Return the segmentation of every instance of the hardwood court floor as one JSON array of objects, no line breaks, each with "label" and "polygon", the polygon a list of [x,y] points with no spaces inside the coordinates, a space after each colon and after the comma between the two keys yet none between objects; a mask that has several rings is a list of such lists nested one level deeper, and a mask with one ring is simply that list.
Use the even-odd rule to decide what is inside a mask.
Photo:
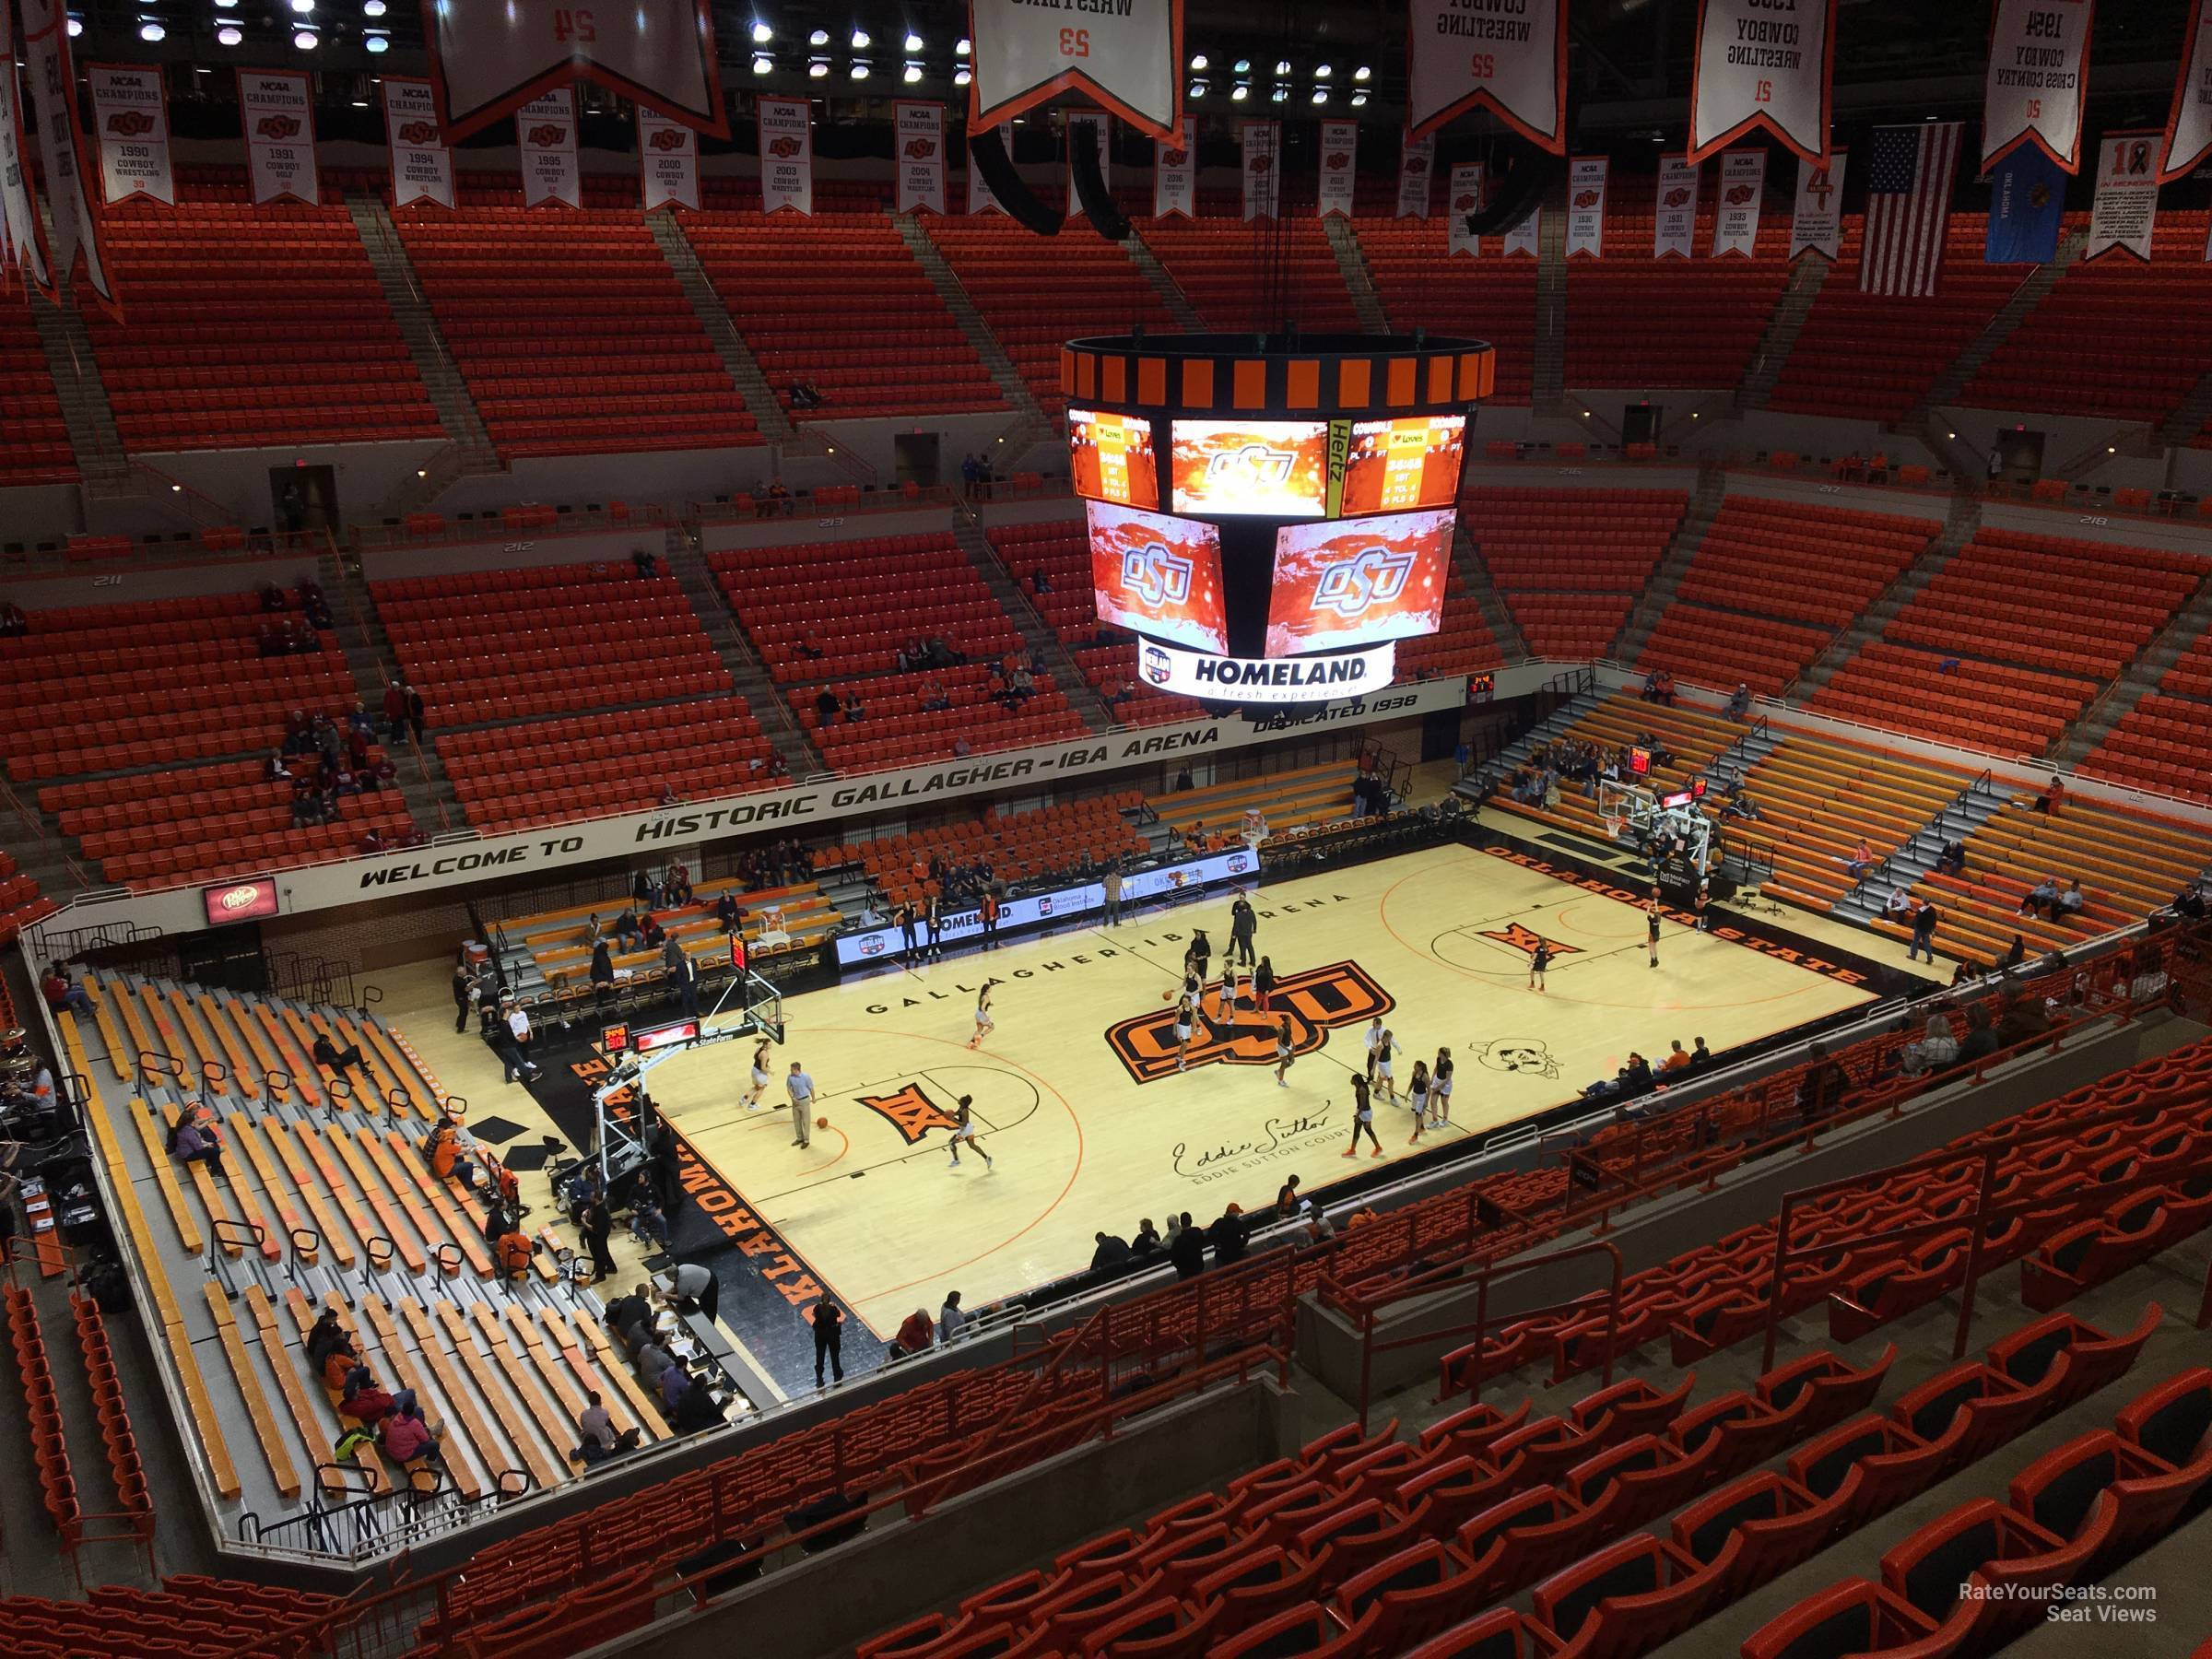
[{"label": "hardwood court floor", "polygon": [[[772,1053],[770,1109],[741,1109],[750,1043],[730,1043],[659,1066],[651,1086],[661,1109],[757,1217],[879,1335],[957,1288],[971,1309],[1087,1266],[1099,1229],[1126,1236],[1173,1208],[1209,1222],[1231,1200],[1257,1209],[1296,1171],[1309,1194],[1377,1163],[1342,1159],[1350,1130],[1350,1072],[1364,1062],[1367,1015],[1379,1008],[1397,1038],[1400,1090],[1415,1060],[1449,1045],[1457,1064],[1451,1138],[1478,1133],[1564,1102],[1639,1050],[1656,1064],[1673,1038],[1704,1037],[1716,1053],[1872,1000],[1854,974],[1804,966],[1767,949],[1665,922],[1658,969],[1646,966],[1644,914],[1628,903],[1494,853],[1453,845],[1272,886],[1257,895],[1258,945],[1284,982],[1300,1051],[1285,1088],[1274,1082],[1274,1036],[1250,1009],[1208,1033],[1187,1073],[1174,1071],[1168,1005],[1193,927],[1209,930],[1217,972],[1229,936],[1228,896],[860,981],[788,1000],[786,1045]],[[794,1058],[814,1077],[830,1126],[797,1148],[781,1079]],[[947,1165],[949,1111],[971,1093],[994,1171],[969,1153],[957,1171]],[[976,991],[986,974],[996,977],[996,1032],[977,1051],[967,1047]],[[1557,951],[1546,994],[1528,991],[1526,941],[1539,932]],[[1384,1162],[1408,1152],[1409,1117],[1377,1100]]]}]

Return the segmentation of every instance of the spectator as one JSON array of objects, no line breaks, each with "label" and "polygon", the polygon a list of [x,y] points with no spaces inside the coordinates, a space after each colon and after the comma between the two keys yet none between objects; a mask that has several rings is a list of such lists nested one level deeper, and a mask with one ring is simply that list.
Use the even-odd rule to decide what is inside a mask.
[{"label": "spectator", "polygon": [[1898,925],[1910,928],[1913,903],[1908,892],[1902,888],[1892,888],[1884,905],[1884,918]]},{"label": "spectator", "polygon": [[801,654],[811,660],[820,660],[825,653],[818,635],[812,628],[806,628],[796,641],[796,648]]},{"label": "spectator", "polygon": [[579,1416],[580,1441],[568,1454],[570,1462],[595,1463],[613,1453],[617,1446],[617,1435],[609,1413],[606,1410],[599,1393],[587,1393],[587,1406]]},{"label": "spectator", "polygon": [[634,910],[627,907],[618,917],[612,931],[618,945],[626,950],[633,947],[640,935],[640,924]]},{"label": "spectator", "polygon": [[841,1353],[841,1330],[844,1318],[843,1311],[833,1300],[825,1297],[815,1304],[810,1315],[814,1342],[817,1387],[824,1386],[823,1371],[826,1358],[835,1381],[842,1382]]},{"label": "spectator", "polygon": [[1130,1257],[1130,1246],[1124,1239],[1101,1230],[1094,1233],[1095,1249],[1089,1265],[1092,1272],[1116,1269],[1125,1265]]},{"label": "spectator", "polygon": [[1139,1229],[1130,1241],[1131,1256],[1135,1260],[1144,1261],[1159,1253],[1164,1248],[1160,1236],[1151,1218],[1147,1217],[1140,1219]]},{"label": "spectator", "polygon": [[404,688],[406,723],[415,741],[418,745],[424,740],[426,727],[426,701],[411,683]]},{"label": "spectator", "polygon": [[609,945],[605,938],[597,940],[592,945],[588,978],[595,997],[603,1000],[613,994],[615,987],[615,972]]},{"label": "spectator", "polygon": [[66,1011],[87,1018],[93,1017],[93,1006],[86,991],[73,982],[62,963],[50,963],[40,987],[50,1011],[56,1013]]},{"label": "spectator", "polygon": [[2045,785],[2031,806],[2031,810],[2053,818],[2059,816],[2065,794],[2065,787],[2062,779],[2054,774]]},{"label": "spectator", "polygon": [[629,1222],[631,1236],[655,1253],[665,1253],[669,1249],[671,1233],[669,1222],[656,1196],[650,1193],[641,1192],[634,1198]]},{"label": "spectator", "polygon": [[1826,1119],[1839,1108],[1852,1088],[1852,1079],[1842,1066],[1829,1054],[1825,1043],[1814,1042],[1809,1049],[1810,1063],[1800,1088],[1799,1103],[1801,1112],[1807,1122],[1817,1123]]},{"label": "spectator", "polygon": [[1297,1212],[1300,1202],[1297,1192],[1300,1179],[1294,1173],[1288,1176],[1278,1190],[1275,1209],[1277,1218],[1288,1219]]},{"label": "spectator", "polygon": [[1246,1236],[1241,1206],[1231,1202],[1207,1231],[1207,1240],[1213,1250],[1216,1265],[1227,1266],[1241,1259],[1245,1253]]},{"label": "spectator", "polygon": [[692,903],[693,888],[687,865],[679,859],[671,858],[664,873],[662,886],[664,905],[668,908],[683,908]]},{"label": "spectator", "polygon": [[350,1355],[353,1351],[351,1337],[343,1328],[337,1309],[325,1307],[304,1340],[303,1347],[312,1367],[320,1371],[333,1353],[342,1349]]},{"label": "spectator", "polygon": [[2079,878],[2074,878],[2065,891],[2056,896],[2051,918],[2054,922],[2062,917],[2071,920],[2082,911],[2086,900]]},{"label": "spectator", "polygon": [[792,493],[779,477],[773,477],[765,493],[770,511],[788,516],[793,510]]},{"label": "spectator", "polygon": [[647,1285],[638,1283],[629,1295],[615,1299],[607,1303],[603,1313],[604,1323],[621,1338],[626,1348],[635,1350],[652,1332],[653,1310]]},{"label": "spectator", "polygon": [[672,1413],[677,1403],[689,1387],[692,1378],[679,1362],[672,1365],[662,1372],[657,1390],[663,1408]]},{"label": "spectator", "polygon": [[1991,1056],[1998,1051],[2000,1040],[1984,1004],[1977,1003],[1968,1011],[1968,1029],[1966,1039],[1957,1046],[1956,1058],[1959,1064],[1973,1064]]},{"label": "spectator", "polygon": [[1678,1039],[1671,1040],[1670,1052],[1663,1061],[1660,1069],[1662,1073],[1671,1075],[1687,1072],[1691,1065],[1691,1056],[1683,1047]]},{"label": "spectator", "polygon": [[1702,1035],[1693,1039],[1693,1048],[1689,1056],[1689,1073],[1693,1076],[1701,1074],[1711,1069],[1716,1062]]},{"label": "spectator", "polygon": [[901,1358],[926,1351],[935,1341],[935,1325],[924,1309],[916,1309],[910,1313],[900,1326],[887,1354],[887,1358]]},{"label": "spectator", "polygon": [[312,1048],[312,1056],[315,1064],[335,1072],[363,1068],[363,1057],[358,1045],[349,1044],[342,1050],[338,1049],[326,1032],[318,1031]]},{"label": "spectator", "polygon": [[2049,874],[2023,896],[2018,913],[2022,915],[2049,914],[2055,920],[2053,910],[2060,891],[2057,877]]},{"label": "spectator", "polygon": [[724,1425],[724,1407],[717,1402],[705,1380],[695,1377],[676,1403],[673,1423],[677,1433],[688,1435]]},{"label": "spectator", "polygon": [[863,720],[865,712],[864,706],[856,687],[848,687],[842,707],[843,717],[848,724],[856,724]]},{"label": "spectator", "polygon": [[657,1394],[667,1372],[673,1369],[678,1369],[673,1357],[662,1344],[657,1335],[647,1329],[644,1340],[635,1352],[634,1363],[637,1375],[644,1387]]},{"label": "spectator", "polygon": [[1918,1048],[1923,1064],[1929,1071],[1940,1071],[1954,1064],[1959,1055],[1959,1045],[1947,1016],[1937,1008],[1928,1015]]},{"label": "spectator", "polygon": [[713,909],[713,913],[723,934],[726,935],[741,931],[743,924],[743,913],[732,892],[725,889],[716,900]]},{"label": "spectator", "polygon": [[404,1389],[392,1397],[392,1405],[377,1433],[385,1455],[404,1466],[420,1459],[429,1464],[438,1462],[437,1431],[422,1418],[417,1394],[413,1389]]},{"label": "spectator", "polygon": [[1872,865],[1877,862],[1877,856],[1867,840],[1863,835],[1857,841],[1852,853],[1845,862],[1847,872],[1854,881],[1858,880]]},{"label": "spectator", "polygon": [[171,1132],[171,1148],[181,1162],[204,1161],[216,1175],[223,1175],[223,1154],[219,1129],[210,1115],[203,1122],[203,1113],[196,1110],[182,1118]]},{"label": "spectator", "polygon": [[2207,903],[2204,881],[2200,878],[2191,882],[2178,892],[2170,908],[2178,915],[2187,919],[2200,921],[2206,918],[2212,906]]},{"label": "spectator", "polygon": [[652,1282],[653,1289],[664,1301],[678,1304],[692,1303],[711,1322],[718,1316],[719,1280],[711,1269],[700,1264],[684,1263],[655,1276]]},{"label": "spectator", "polygon": [[1728,719],[1742,722],[1747,717],[1751,700],[1751,695],[1747,683],[1741,682],[1731,696],[1725,710]]},{"label": "spectator", "polygon": [[535,1242],[521,1230],[517,1220],[498,1239],[495,1253],[496,1263],[502,1276],[511,1281],[520,1281],[527,1277],[537,1250]]},{"label": "spectator", "polygon": [[1962,841],[1953,838],[1946,841],[1935,866],[1936,872],[1958,878],[1963,876],[1966,865],[1966,853]]},{"label": "spectator", "polygon": [[1195,1226],[1190,1212],[1182,1212],[1169,1238],[1169,1256],[1180,1280],[1196,1277],[1203,1269],[1206,1239],[1204,1231]]},{"label": "spectator", "polygon": [[2019,967],[2024,961],[2027,951],[2023,935],[2016,932],[2004,956],[1998,959],[1996,966],[2002,971],[2008,971]]},{"label": "spectator", "polygon": [[1912,922],[1912,937],[1908,952],[1908,961],[1915,959],[1924,952],[1930,966],[1935,962],[1932,941],[1940,918],[1936,906],[1924,897]]},{"label": "spectator", "polygon": [[961,1338],[968,1327],[971,1317],[961,1310],[961,1295],[957,1289],[947,1293],[940,1310],[937,1324],[938,1337],[941,1342],[948,1344]]},{"label": "spectator", "polygon": [[635,907],[641,914],[655,910],[660,905],[660,892],[653,875],[649,869],[641,867],[633,873],[632,900]]},{"label": "spectator", "polygon": [[389,742],[397,743],[405,735],[406,729],[408,704],[406,689],[400,680],[393,679],[387,686],[382,698],[382,707]]}]

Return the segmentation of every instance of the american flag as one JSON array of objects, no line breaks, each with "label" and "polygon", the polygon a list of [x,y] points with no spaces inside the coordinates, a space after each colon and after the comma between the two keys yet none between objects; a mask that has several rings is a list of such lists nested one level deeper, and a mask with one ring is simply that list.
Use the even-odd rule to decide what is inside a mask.
[{"label": "american flag", "polygon": [[1950,198],[1960,149],[1961,122],[1877,128],[1874,135],[1860,272],[1861,291],[1886,295],[1933,296],[1944,252]]}]

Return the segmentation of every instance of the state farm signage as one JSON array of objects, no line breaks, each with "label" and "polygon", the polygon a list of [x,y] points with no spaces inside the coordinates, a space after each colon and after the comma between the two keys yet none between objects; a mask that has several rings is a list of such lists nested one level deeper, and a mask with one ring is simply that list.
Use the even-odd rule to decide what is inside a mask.
[{"label": "state farm signage", "polygon": [[229,882],[203,889],[206,918],[213,927],[276,915],[278,909],[276,888],[272,877],[262,877]]}]

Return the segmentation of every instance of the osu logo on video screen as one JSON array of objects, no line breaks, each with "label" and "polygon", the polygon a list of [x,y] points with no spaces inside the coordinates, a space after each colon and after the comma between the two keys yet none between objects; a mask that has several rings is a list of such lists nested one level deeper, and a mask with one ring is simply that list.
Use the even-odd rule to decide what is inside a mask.
[{"label": "osu logo on video screen", "polygon": [[1250,443],[1214,455],[1208,461],[1206,475],[1209,484],[1232,484],[1241,481],[1257,488],[1279,488],[1288,484],[1297,459],[1292,452],[1276,450],[1260,443]]},{"label": "osu logo on video screen", "polygon": [[[1210,992],[1187,1062],[1192,1068],[1211,1064],[1272,1065],[1277,1063],[1277,1019],[1288,1017],[1294,1054],[1304,1055],[1324,1046],[1329,1030],[1355,1027],[1394,1009],[1394,1000],[1356,962],[1343,961],[1285,976],[1272,994],[1270,1013],[1261,1014],[1246,1000],[1232,1011],[1222,1011],[1217,995]],[[1147,1083],[1176,1074],[1178,1052],[1174,1034],[1175,1008],[1168,1005],[1117,1022],[1106,1031],[1107,1041],[1135,1083]]]},{"label": "osu logo on video screen", "polygon": [[1122,581],[1124,589],[1140,596],[1147,606],[1157,608],[1164,604],[1182,605],[1190,598],[1194,571],[1193,560],[1175,554],[1161,543],[1152,543],[1123,552]]},{"label": "osu logo on video screen", "polygon": [[1415,562],[1411,553],[1395,553],[1385,547],[1371,547],[1349,559],[1339,560],[1324,568],[1317,582],[1312,605],[1314,610],[1329,610],[1347,618],[1359,617],[1373,604],[1394,602],[1403,594]]}]

